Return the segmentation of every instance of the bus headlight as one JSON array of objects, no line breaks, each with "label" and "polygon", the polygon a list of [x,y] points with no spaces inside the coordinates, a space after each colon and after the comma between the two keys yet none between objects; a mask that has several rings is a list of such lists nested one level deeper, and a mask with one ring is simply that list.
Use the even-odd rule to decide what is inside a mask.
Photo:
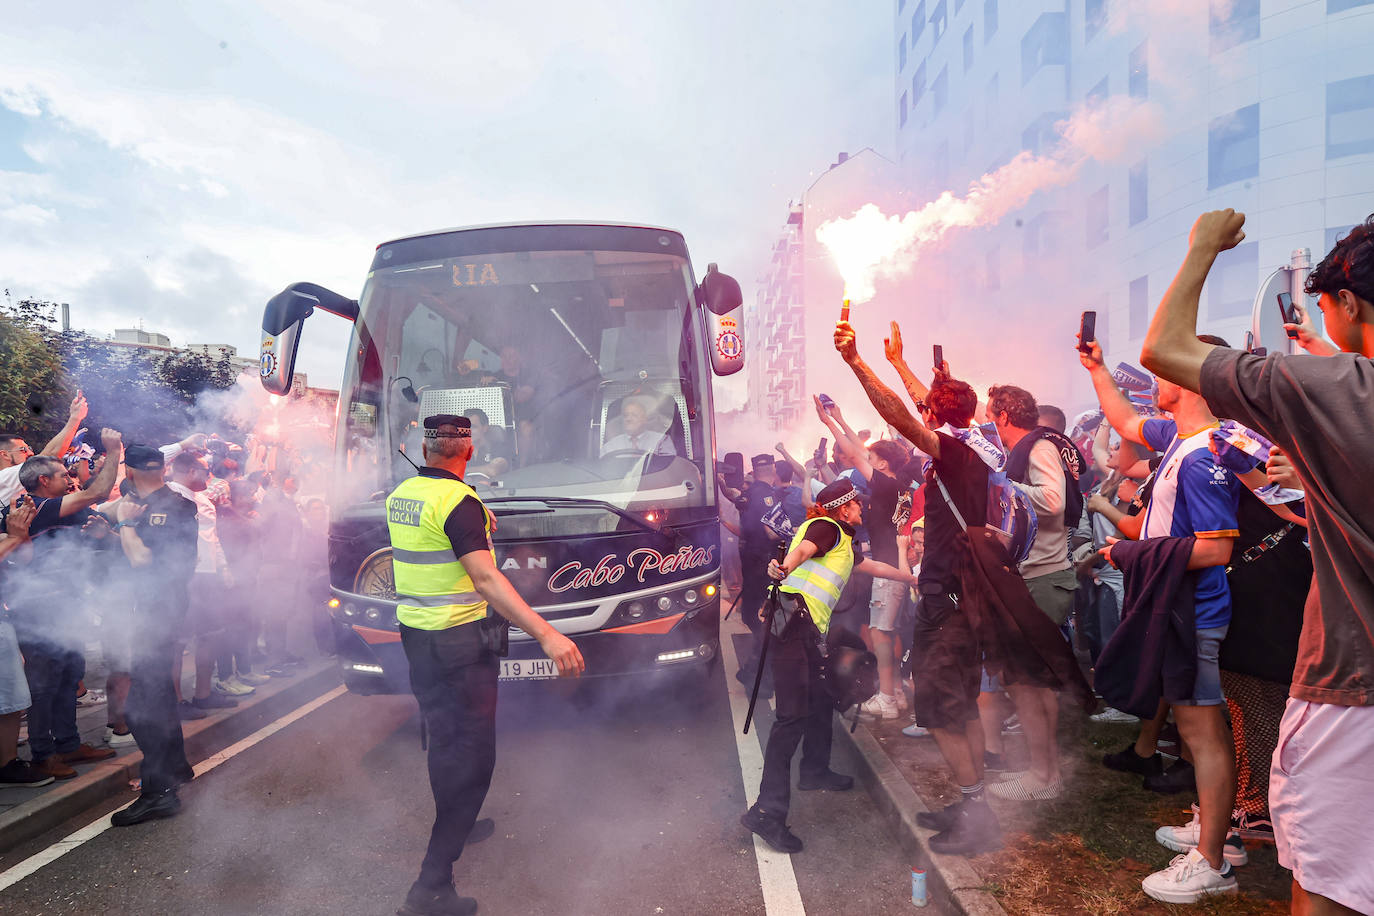
[{"label": "bus headlight", "polygon": [[363,614],[369,623],[379,623],[382,619],[382,613],[380,609],[376,607],[369,606]]},{"label": "bus headlight", "polygon": [[633,601],[627,607],[627,615],[633,619],[639,619],[643,617],[645,613],[645,608],[643,603],[639,601]]},{"label": "bus headlight", "polygon": [[672,609],[673,604],[672,600],[669,596],[665,595],[658,598],[657,605],[659,611],[666,614]]},{"label": "bus headlight", "polygon": [[682,597],[685,604],[692,606],[696,604],[698,600],[698,593],[693,589],[688,589],[684,592]]},{"label": "bus headlight", "polygon": [[352,619],[357,618],[360,614],[359,610],[353,603],[345,603],[342,608],[342,616],[348,619]]}]

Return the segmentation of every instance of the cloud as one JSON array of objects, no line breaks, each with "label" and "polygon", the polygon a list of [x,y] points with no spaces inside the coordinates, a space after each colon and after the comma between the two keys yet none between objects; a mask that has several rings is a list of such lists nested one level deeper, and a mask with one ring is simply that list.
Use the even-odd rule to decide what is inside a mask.
[{"label": "cloud", "polygon": [[30,203],[26,203],[0,210],[0,220],[30,227],[42,227],[57,221],[57,214],[52,210]]}]

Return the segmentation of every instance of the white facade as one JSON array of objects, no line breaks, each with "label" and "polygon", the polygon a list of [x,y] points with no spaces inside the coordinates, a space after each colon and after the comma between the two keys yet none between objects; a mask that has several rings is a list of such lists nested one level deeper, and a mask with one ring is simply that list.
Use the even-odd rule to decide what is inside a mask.
[{"label": "white facade", "polygon": [[1202,211],[1231,206],[1248,214],[1246,243],[1221,257],[1203,294],[1199,325],[1240,347],[1251,324],[1251,304],[1261,280],[1302,247],[1319,261],[1339,234],[1374,211],[1374,0],[1224,0],[1228,18],[1207,15],[1209,0],[1194,0],[1190,15],[1150,14],[1183,3],[1142,0],[895,0],[897,159],[907,185],[927,200],[947,188],[958,193],[973,179],[1006,163],[1022,149],[1047,155],[1059,138],[1054,125],[1096,98],[1127,96],[1159,103],[1167,120],[1156,141],[1110,162],[1087,163],[1069,187],[1036,195],[1025,208],[979,238],[988,258],[980,273],[983,292],[1007,294],[1007,277],[1020,275],[1024,288],[1062,285],[1067,294],[1046,306],[1049,320],[1071,326],[1078,311],[1095,307],[1109,359],[1136,361],[1148,320],[1182,260],[1192,222]]}]

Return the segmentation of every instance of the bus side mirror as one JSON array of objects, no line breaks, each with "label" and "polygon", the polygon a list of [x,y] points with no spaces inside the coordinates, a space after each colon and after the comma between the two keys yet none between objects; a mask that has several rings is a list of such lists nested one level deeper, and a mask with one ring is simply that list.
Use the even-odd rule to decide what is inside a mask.
[{"label": "bus side mirror", "polygon": [[718,271],[716,263],[711,263],[697,290],[698,302],[706,310],[708,337],[707,344],[710,348],[713,371],[720,376],[732,375],[744,367],[744,342],[741,310],[743,298],[739,283],[733,278]]},{"label": "bus side mirror", "polygon": [[303,323],[317,307],[354,321],[358,313],[358,303],[313,283],[296,283],[270,299],[265,309],[262,324],[263,337],[260,349],[260,378],[265,389],[274,394],[283,395],[289,393],[294,373],[294,366]]}]

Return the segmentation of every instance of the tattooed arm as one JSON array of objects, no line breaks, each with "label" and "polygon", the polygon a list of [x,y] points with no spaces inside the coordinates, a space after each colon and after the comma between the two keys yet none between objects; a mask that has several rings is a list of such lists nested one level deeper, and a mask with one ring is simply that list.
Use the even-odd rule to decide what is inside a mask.
[{"label": "tattooed arm", "polygon": [[940,449],[938,436],[907,410],[899,396],[877,378],[874,372],[858,354],[854,331],[848,322],[839,322],[836,327],[834,338],[835,347],[854,372],[872,403],[883,419],[911,442],[915,448],[938,460]]}]

